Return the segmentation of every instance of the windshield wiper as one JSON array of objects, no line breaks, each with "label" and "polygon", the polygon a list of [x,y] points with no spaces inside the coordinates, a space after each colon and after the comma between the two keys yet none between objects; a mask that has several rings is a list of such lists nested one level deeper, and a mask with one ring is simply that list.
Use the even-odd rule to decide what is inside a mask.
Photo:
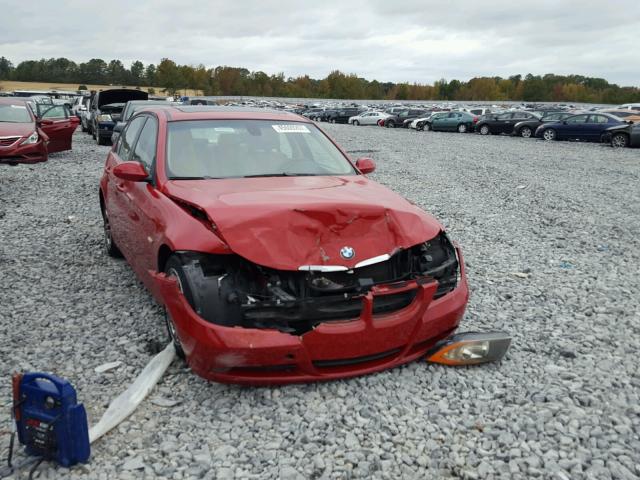
[{"label": "windshield wiper", "polygon": [[291,173],[283,172],[281,173],[260,174],[250,175],[246,175],[241,178],[249,178],[270,177],[286,177],[309,176],[315,176],[319,174],[305,173]]},{"label": "windshield wiper", "polygon": [[182,176],[178,177],[170,177],[169,180],[201,180],[218,179],[222,179],[222,177],[202,176]]}]

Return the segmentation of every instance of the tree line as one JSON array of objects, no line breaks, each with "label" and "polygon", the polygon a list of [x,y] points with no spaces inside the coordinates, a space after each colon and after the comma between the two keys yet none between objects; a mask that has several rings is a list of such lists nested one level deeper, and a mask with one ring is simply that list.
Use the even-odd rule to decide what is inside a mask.
[{"label": "tree line", "polygon": [[66,58],[55,58],[23,61],[14,66],[6,57],[0,57],[0,80],[116,85],[143,87],[159,87],[166,93],[173,94],[185,89],[199,90],[204,95],[271,96],[276,97],[350,99],[501,101],[506,100],[534,102],[581,102],[614,104],[640,101],[640,87],[622,87],[602,79],[577,75],[516,75],[508,77],[476,77],[466,81],[442,79],[431,84],[379,82],[334,70],[324,79],[312,79],[308,75],[285,78],[284,73],[273,74],[236,67],[224,66],[208,68],[203,65],[181,65],[165,57],[157,65],[134,61],[127,67],[119,60],[92,59],[80,64]]}]

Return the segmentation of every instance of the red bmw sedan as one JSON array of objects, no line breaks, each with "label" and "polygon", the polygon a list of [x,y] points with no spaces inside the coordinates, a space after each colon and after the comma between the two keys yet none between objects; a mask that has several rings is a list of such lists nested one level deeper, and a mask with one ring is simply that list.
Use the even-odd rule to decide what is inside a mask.
[{"label": "red bmw sedan", "polygon": [[352,160],[320,129],[308,119],[279,111],[180,106],[176,107],[150,107],[131,118],[107,158],[99,192],[107,253],[113,256],[123,255],[157,300],[167,308],[167,329],[176,349],[195,373],[214,381],[260,385],[336,379],[380,371],[422,358],[457,328],[467,305],[468,289],[460,250],[451,242],[438,221],[398,195],[366,177],[376,167],[371,159]]}]

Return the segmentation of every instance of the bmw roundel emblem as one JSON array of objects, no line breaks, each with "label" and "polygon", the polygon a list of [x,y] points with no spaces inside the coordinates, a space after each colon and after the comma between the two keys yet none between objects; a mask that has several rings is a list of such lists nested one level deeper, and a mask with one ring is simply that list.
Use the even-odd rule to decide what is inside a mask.
[{"label": "bmw roundel emblem", "polygon": [[340,250],[340,254],[343,258],[348,260],[353,258],[355,255],[355,251],[352,247],[348,246],[345,246]]}]

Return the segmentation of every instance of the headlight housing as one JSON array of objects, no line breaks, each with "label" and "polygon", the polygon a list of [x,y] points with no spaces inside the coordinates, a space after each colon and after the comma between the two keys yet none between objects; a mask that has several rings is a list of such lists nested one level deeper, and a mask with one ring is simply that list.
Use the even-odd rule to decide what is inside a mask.
[{"label": "headlight housing", "polygon": [[112,118],[110,114],[101,114],[97,116],[97,120],[100,122],[103,122],[112,121]]},{"label": "headlight housing", "polygon": [[455,289],[460,279],[460,268],[457,252],[453,243],[445,232],[441,232],[439,235],[421,245],[416,259],[417,263],[413,269],[423,275],[431,277],[438,281],[438,288],[434,298],[438,298],[450,292]]},{"label": "headlight housing", "polygon": [[34,144],[38,142],[39,138],[38,132],[34,131],[31,135],[21,142],[21,145],[25,145]]}]

